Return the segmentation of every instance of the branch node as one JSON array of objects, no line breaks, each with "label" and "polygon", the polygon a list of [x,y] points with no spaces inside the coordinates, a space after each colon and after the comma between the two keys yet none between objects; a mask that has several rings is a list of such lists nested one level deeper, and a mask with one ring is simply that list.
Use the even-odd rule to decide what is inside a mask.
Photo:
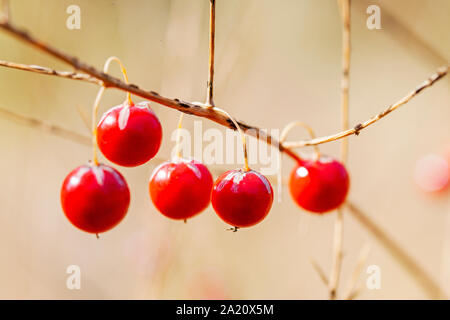
[{"label": "branch node", "polygon": [[363,128],[363,125],[361,123],[357,124],[354,128],[354,132],[355,130],[354,134],[357,136],[359,136],[360,132]]}]

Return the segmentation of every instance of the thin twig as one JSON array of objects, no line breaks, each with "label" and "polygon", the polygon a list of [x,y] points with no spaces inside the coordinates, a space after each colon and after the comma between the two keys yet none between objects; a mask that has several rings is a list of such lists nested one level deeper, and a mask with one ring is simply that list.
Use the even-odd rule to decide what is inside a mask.
[{"label": "thin twig", "polygon": [[449,70],[450,66],[446,65],[439,68],[436,73],[435,73],[400,100],[389,106],[383,111],[364,122],[357,125],[350,129],[339,132],[335,134],[314,139],[292,142],[286,142],[282,145],[287,149],[298,148],[309,146],[317,145],[334,141],[341,139],[354,134],[359,135],[360,131],[371,125],[408,102],[425,89],[430,87],[447,74]]},{"label": "thin twig", "polygon": [[58,71],[48,68],[36,65],[29,65],[0,60],[0,66],[32,72],[53,76],[76,80],[84,81],[96,84],[101,86],[101,81],[97,79],[86,74],[79,73],[67,71]]},{"label": "thin twig", "polygon": [[336,299],[337,294],[337,290],[339,282],[341,266],[342,262],[342,254],[343,232],[343,222],[342,209],[338,209],[335,223],[334,228],[333,251],[333,258],[331,271],[330,276],[330,280],[328,284],[329,290],[329,298],[332,300]]},{"label": "thin twig", "polygon": [[[341,88],[341,124],[342,130],[347,130],[349,125],[349,95],[350,73],[350,65],[351,43],[351,6],[350,0],[339,0],[341,10],[343,27],[342,34],[342,65]],[[341,143],[341,160],[344,164],[347,162],[348,154],[348,139],[343,139]]]},{"label": "thin twig", "polygon": [[16,123],[38,129],[63,138],[83,145],[91,146],[91,141],[90,137],[82,135],[72,131],[55,125],[49,124],[37,119],[26,116],[21,115],[2,108],[0,108],[0,116],[6,119],[11,120]]},{"label": "thin twig", "polygon": [[355,298],[357,295],[359,291],[358,285],[358,281],[363,269],[364,265],[365,265],[370,252],[370,248],[368,244],[366,244],[361,251],[355,268],[352,275],[351,280],[350,280],[347,292],[346,297],[347,300],[351,300]]},{"label": "thin twig", "polygon": [[91,130],[91,121],[88,117],[88,116],[85,111],[81,106],[77,105],[76,106],[76,107],[81,119],[85,126],[90,132]]},{"label": "thin twig", "polygon": [[[348,126],[349,82],[350,60],[350,0],[339,0],[338,3],[341,12],[343,29],[342,34],[342,67],[341,90],[341,115],[342,129],[347,130]],[[343,232],[343,212],[341,208],[338,208],[336,218],[334,231],[333,254],[332,269],[331,269],[329,285],[329,295],[332,300],[336,298],[340,277],[342,262]],[[343,138],[341,145],[341,160],[345,165],[348,155],[348,140]]]},{"label": "thin twig", "polygon": [[213,94],[214,74],[214,67],[215,45],[215,0],[210,0],[210,13],[209,36],[209,69],[207,87],[207,91],[206,106],[214,106]]},{"label": "thin twig", "polygon": [[438,299],[446,295],[440,287],[414,259],[398,244],[374,222],[359,208],[354,204],[347,201],[346,206],[351,214],[356,218],[358,222],[362,224],[366,230],[370,232],[388,252],[412,277],[424,290],[429,297],[433,299]]},{"label": "thin twig", "polygon": [[326,286],[328,286],[329,281],[323,270],[317,262],[312,258],[310,258],[310,262],[315,270],[319,276],[321,280],[325,285]]},{"label": "thin twig", "polygon": [[361,293],[362,289],[362,287],[360,283],[351,293],[347,298],[347,300],[353,300]]}]

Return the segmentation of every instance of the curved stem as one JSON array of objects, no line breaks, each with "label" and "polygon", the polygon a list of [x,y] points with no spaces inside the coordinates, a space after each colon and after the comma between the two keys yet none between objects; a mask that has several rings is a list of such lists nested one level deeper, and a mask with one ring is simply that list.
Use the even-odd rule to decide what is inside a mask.
[{"label": "curved stem", "polygon": [[93,157],[93,161],[94,165],[98,165],[97,148],[97,118],[98,110],[100,102],[101,99],[105,90],[105,86],[102,86],[99,90],[97,94],[96,98],[94,102],[92,114],[92,143]]},{"label": "curved stem", "polygon": [[[103,84],[97,94],[94,104],[92,112],[92,141],[93,157],[93,161],[94,165],[98,165],[97,146],[97,118],[100,101],[106,88]],[[122,63],[118,57],[112,56],[107,59],[104,65],[103,71],[105,74],[108,72],[110,65],[113,61],[117,62],[120,66],[125,81],[128,85],[128,77],[125,69]],[[127,97],[128,107],[133,105],[130,92],[127,92]]]},{"label": "curved stem", "polygon": [[[313,139],[315,138],[315,134],[312,128],[307,124],[300,121],[294,121],[285,126],[281,132],[279,140],[280,144],[283,144],[286,138],[288,133],[295,127],[299,126],[305,128],[308,132],[311,138]],[[281,160],[281,151],[278,154],[278,161],[277,180],[277,184],[278,202],[282,202],[282,183]],[[320,159],[320,152],[318,146],[314,146],[315,151],[316,159]],[[298,157],[297,162],[302,162],[302,158]]]},{"label": "curved stem", "polygon": [[229,113],[222,109],[216,107],[212,107],[215,109],[220,112],[224,114],[231,120],[238,131],[240,135],[242,141],[244,156],[244,169],[245,171],[249,171],[250,170],[248,162],[248,158],[246,144],[246,138],[238,123]]},{"label": "curved stem", "polygon": [[[294,121],[285,126],[282,131],[280,135],[280,140],[279,138],[280,143],[284,143],[286,139],[288,133],[295,127],[301,127],[305,128],[308,132],[311,138],[311,139],[315,139],[315,134],[313,130],[310,126],[303,122],[299,121]],[[312,147],[314,147],[317,159],[320,157],[320,151],[317,145],[316,145]]]},{"label": "curved stem", "polygon": [[[342,21],[342,67],[341,90],[341,120],[342,130],[347,130],[348,126],[349,81],[350,61],[350,7],[351,3],[350,0],[338,0],[338,5],[341,9]],[[333,258],[329,284],[329,294],[331,300],[336,299],[342,265],[342,255],[344,228],[343,221],[343,212],[341,208],[338,208],[335,224],[333,246]],[[348,140],[343,138],[341,145],[341,160],[345,165],[348,155]]]},{"label": "curved stem", "polygon": [[[109,68],[111,63],[114,61],[118,63],[121,69],[121,71],[123,75],[124,80],[126,84],[129,84],[129,82],[126,70],[120,59],[114,56],[111,56],[106,60],[103,71],[104,73],[108,73]],[[127,98],[128,106],[132,106],[133,104],[131,97],[131,94],[128,90],[127,92]]]}]

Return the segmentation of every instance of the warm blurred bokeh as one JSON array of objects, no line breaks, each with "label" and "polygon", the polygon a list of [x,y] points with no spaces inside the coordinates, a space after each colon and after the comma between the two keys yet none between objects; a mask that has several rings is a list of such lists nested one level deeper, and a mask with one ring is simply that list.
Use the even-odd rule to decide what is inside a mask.
[{"label": "warm blurred bokeh", "polygon": [[[59,201],[60,186],[68,172],[91,159],[91,148],[0,118],[0,298],[51,299],[118,299],[177,298],[224,299],[326,299],[327,290],[312,267],[309,258],[315,259],[329,274],[335,213],[322,216],[313,215],[298,209],[285,189],[282,203],[275,202],[267,219],[256,227],[234,233],[225,231],[226,225],[218,219],[211,208],[187,223],[169,221],[155,210],[148,196],[148,177],[158,160],[133,169],[120,168],[132,191],[131,207],[125,220],[117,228],[97,238],[74,228],[63,215]],[[217,0],[215,102],[238,118],[263,128],[281,128],[294,118],[310,124],[319,136],[338,132],[340,128],[341,24],[336,0]],[[76,0],[11,0],[12,21],[42,39],[100,68],[108,56],[119,56],[127,67],[131,82],[164,95],[194,101],[204,101],[207,75],[209,2],[205,0],[108,0],[98,1]],[[450,295],[450,213],[448,192],[432,196],[423,193],[414,183],[414,168],[418,159],[429,153],[445,153],[449,143],[450,95],[448,76],[384,119],[350,139],[349,169],[352,177],[350,199],[360,207],[414,258]],[[354,1],[352,9],[352,54],[350,100],[350,124],[354,125],[367,119],[403,96],[450,59],[450,2],[446,0],[416,0],[374,1],[380,6],[382,30],[368,30],[366,8],[372,2]],[[89,114],[97,89],[94,85],[14,70],[0,68],[0,107],[84,134],[90,135],[77,109]],[[381,290],[365,289],[366,269],[361,274],[362,291],[358,299],[429,298],[422,289],[368,232],[350,216],[345,215],[344,259],[340,293],[345,291],[362,247],[367,242],[372,249],[366,265],[379,265],[382,277]],[[4,33],[0,33],[0,59],[70,71],[67,66],[21,43]],[[169,158],[173,144],[171,134],[177,123],[179,112],[151,103],[162,123],[165,136],[158,158]],[[66,7],[75,3],[81,7],[81,30],[66,29]],[[68,265],[80,265],[82,275],[81,290],[67,290]],[[108,89],[101,104],[101,112],[124,101],[124,92]],[[323,153],[339,157],[339,141],[320,146]],[[283,175],[287,177],[294,163],[284,156]],[[290,139],[306,137],[300,129],[290,134]],[[205,119],[202,127],[224,129]],[[194,118],[187,116],[184,127],[192,129]],[[118,67],[110,71],[119,77]]]}]

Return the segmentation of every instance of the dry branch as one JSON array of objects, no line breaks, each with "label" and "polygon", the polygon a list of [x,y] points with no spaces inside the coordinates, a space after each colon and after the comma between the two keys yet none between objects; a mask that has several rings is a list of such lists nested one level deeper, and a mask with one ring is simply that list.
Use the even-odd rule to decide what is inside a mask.
[{"label": "dry branch", "polygon": [[324,285],[328,287],[329,281],[326,276],[324,271],[323,270],[320,266],[314,259],[310,258],[310,262],[314,269],[316,271]]},{"label": "dry branch", "polygon": [[84,81],[96,84],[100,86],[102,82],[99,80],[86,74],[79,73],[67,71],[57,71],[49,68],[36,65],[28,65],[22,64],[1,60],[0,61],[0,66],[9,68],[22,70],[42,74],[70,79]]},{"label": "dry branch", "polygon": [[348,300],[352,300],[357,296],[360,291],[358,284],[358,281],[368,257],[370,252],[370,247],[366,244],[361,251],[355,268],[353,272],[349,283],[348,292],[346,296],[347,301]]},{"label": "dry branch", "polygon": [[214,106],[213,94],[214,92],[214,68],[215,46],[215,0],[210,0],[210,22],[209,29],[210,27],[209,38],[209,58],[208,62],[209,66],[208,78],[207,87],[207,91],[206,106]]},{"label": "dry branch", "polygon": [[[348,126],[349,100],[349,83],[350,61],[350,28],[351,24],[350,17],[350,0],[339,0],[338,3],[342,17],[342,66],[341,89],[341,125],[343,130],[347,130]],[[334,232],[332,269],[331,269],[329,285],[329,294],[331,300],[336,298],[339,283],[342,264],[343,232],[344,234],[343,217],[343,213],[342,208],[338,208],[336,218]],[[341,145],[341,160],[345,165],[348,155],[348,139],[343,139]]]},{"label": "dry branch", "polygon": [[283,144],[285,148],[301,148],[301,147],[317,145],[341,139],[354,134],[359,135],[360,131],[375,123],[390,113],[408,102],[425,89],[430,87],[446,75],[449,71],[450,66],[446,65],[439,68],[436,73],[435,73],[400,100],[389,106],[381,112],[362,123],[360,123],[350,129],[331,135],[313,139],[294,142],[286,142]]},{"label": "dry branch", "polygon": [[91,139],[88,137],[55,125],[49,124],[37,119],[22,115],[0,108],[0,117],[10,120],[16,123],[38,129],[80,144],[90,146],[91,144]]}]

